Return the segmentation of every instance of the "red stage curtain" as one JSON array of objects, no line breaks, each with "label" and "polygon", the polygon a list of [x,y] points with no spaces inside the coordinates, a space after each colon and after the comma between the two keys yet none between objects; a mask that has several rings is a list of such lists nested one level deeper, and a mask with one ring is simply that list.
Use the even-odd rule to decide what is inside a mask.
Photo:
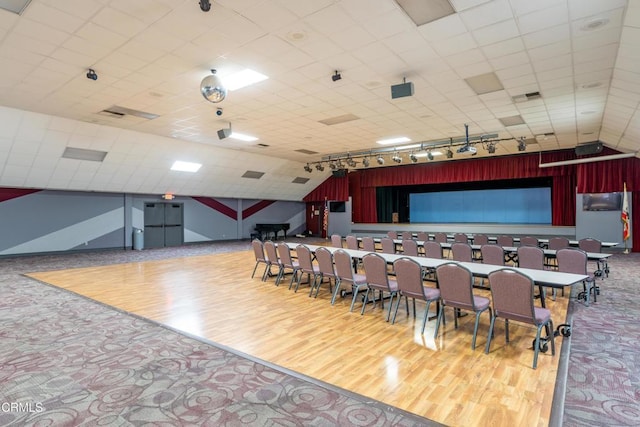
[{"label": "red stage curtain", "polygon": [[349,174],[346,175],[348,176],[340,177],[331,176],[302,199],[306,202],[324,202],[325,200],[336,201],[347,201],[349,197]]},{"label": "red stage curtain", "polygon": [[576,209],[575,175],[568,175],[566,176],[556,176],[553,178],[552,191],[552,225],[557,226],[571,226],[575,225]]}]

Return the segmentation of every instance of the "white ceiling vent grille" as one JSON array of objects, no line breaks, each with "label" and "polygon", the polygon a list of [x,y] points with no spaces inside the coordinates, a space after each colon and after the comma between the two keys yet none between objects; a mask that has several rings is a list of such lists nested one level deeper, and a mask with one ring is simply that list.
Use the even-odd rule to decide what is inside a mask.
[{"label": "white ceiling vent grille", "polygon": [[103,151],[79,148],[70,147],[66,147],[64,152],[62,156],[63,158],[79,160],[102,162],[108,153]]},{"label": "white ceiling vent grille", "polygon": [[115,105],[110,107],[99,112],[98,114],[105,115],[111,117],[118,118],[122,118],[128,115],[146,119],[151,120],[159,117],[159,115],[142,111],[131,109],[124,107]]}]

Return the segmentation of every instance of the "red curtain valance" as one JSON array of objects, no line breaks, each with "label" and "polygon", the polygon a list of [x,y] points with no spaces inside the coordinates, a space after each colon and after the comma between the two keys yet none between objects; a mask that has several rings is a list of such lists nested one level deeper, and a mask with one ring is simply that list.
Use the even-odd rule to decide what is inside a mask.
[{"label": "red curtain valance", "polygon": [[338,201],[347,201],[349,197],[349,176],[348,175],[341,177],[331,176],[306,196],[303,199],[304,202],[324,202],[325,200]]}]

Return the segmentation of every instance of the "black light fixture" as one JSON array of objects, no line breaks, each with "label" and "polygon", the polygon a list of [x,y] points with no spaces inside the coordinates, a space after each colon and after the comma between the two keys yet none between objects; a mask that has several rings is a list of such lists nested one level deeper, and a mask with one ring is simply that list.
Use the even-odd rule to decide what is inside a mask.
[{"label": "black light fixture", "polygon": [[449,159],[453,158],[453,152],[452,150],[448,148],[446,151],[446,158]]},{"label": "black light fixture", "polygon": [[86,75],[87,78],[91,80],[95,81],[99,78],[93,69],[89,69]]},{"label": "black light fixture", "polygon": [[200,0],[199,3],[200,7],[203,12],[207,12],[211,9],[211,5],[209,0]]},{"label": "black light fixture", "polygon": [[346,161],[347,165],[351,167],[356,167],[357,163],[356,162],[353,158],[349,157],[348,157]]},{"label": "black light fixture", "polygon": [[341,74],[336,70],[335,69],[335,73],[332,77],[332,81],[337,82],[335,81],[341,80]]},{"label": "black light fixture", "polygon": [[316,170],[320,171],[320,172],[324,171],[325,168],[324,167],[322,164],[323,163],[317,163],[315,166]]},{"label": "black light fixture", "polygon": [[377,155],[379,156],[376,158],[377,163],[380,165],[384,165],[385,161],[383,157],[381,155]]},{"label": "black light fixture", "polygon": [[364,167],[369,167],[370,163],[370,161],[369,157],[365,157],[364,159],[363,157],[362,163]]},{"label": "black light fixture", "polygon": [[412,152],[411,151],[409,158],[410,156],[410,159],[412,163],[416,163],[418,160],[417,156]]},{"label": "black light fixture", "polygon": [[518,141],[518,151],[522,152],[525,151],[526,151],[526,142],[524,137],[521,137]]},{"label": "black light fixture", "polygon": [[402,162],[402,158],[400,154],[397,152],[396,151],[392,157],[392,160],[397,163],[401,163]]},{"label": "black light fixture", "polygon": [[430,149],[427,153],[427,157],[430,161],[434,159],[434,157]]},{"label": "black light fixture", "polygon": [[308,162],[304,167],[304,170],[309,173],[313,172],[312,171],[312,168],[310,166]]},{"label": "black light fixture", "polygon": [[332,162],[329,163],[329,166],[331,170],[336,170],[337,168],[337,167],[336,163],[332,161]]},{"label": "black light fixture", "polygon": [[486,147],[489,154],[494,154],[496,151],[496,143],[492,142],[488,142]]}]

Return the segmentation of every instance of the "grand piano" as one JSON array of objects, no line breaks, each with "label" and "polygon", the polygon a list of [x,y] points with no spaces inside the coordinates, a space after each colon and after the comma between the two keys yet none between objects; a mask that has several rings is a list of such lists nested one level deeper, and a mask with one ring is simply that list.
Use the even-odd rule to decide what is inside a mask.
[{"label": "grand piano", "polygon": [[290,223],[280,223],[278,224],[256,224],[255,228],[256,232],[260,234],[260,240],[269,239],[270,233],[273,233],[273,240],[277,240],[278,232],[283,231],[284,235],[284,239],[286,239],[286,234],[290,227]]}]

